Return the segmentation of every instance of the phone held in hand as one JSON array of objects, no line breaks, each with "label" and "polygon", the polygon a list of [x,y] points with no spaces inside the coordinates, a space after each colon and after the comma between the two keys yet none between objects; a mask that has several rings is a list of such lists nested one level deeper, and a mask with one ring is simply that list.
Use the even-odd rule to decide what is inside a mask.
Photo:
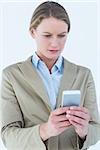
[{"label": "phone held in hand", "polygon": [[62,102],[61,106],[63,107],[68,106],[79,106],[80,104],[81,96],[81,94],[80,90],[65,90],[67,91],[63,91],[62,96]]}]

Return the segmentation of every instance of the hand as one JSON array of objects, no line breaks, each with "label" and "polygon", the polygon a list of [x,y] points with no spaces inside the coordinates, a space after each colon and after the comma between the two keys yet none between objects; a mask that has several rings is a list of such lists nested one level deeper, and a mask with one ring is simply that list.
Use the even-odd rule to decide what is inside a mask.
[{"label": "hand", "polygon": [[71,109],[66,111],[67,115],[66,116],[69,121],[74,127],[76,132],[82,140],[83,139],[84,139],[88,132],[88,126],[90,119],[90,115],[88,109],[87,109],[84,107],[71,106],[70,108]]},{"label": "hand", "polygon": [[57,136],[58,135],[68,128],[71,124],[67,118],[66,117],[66,111],[69,110],[69,107],[61,107],[63,108],[59,108],[51,112],[50,116],[49,117],[48,122],[44,123],[40,125],[40,135],[43,140],[44,141],[53,136]]}]

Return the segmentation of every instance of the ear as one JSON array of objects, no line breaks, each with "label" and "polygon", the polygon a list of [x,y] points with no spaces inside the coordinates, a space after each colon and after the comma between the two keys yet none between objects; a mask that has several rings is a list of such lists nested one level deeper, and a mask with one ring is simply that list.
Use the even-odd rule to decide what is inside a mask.
[{"label": "ear", "polygon": [[29,30],[32,37],[35,38],[35,32],[36,32],[34,28],[32,28]]}]

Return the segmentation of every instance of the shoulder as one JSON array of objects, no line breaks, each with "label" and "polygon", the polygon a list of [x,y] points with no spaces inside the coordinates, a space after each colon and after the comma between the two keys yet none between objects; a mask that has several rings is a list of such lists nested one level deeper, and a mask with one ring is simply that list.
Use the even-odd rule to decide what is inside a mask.
[{"label": "shoulder", "polygon": [[2,70],[2,74],[8,74],[11,73],[9,74],[14,73],[20,72],[20,66],[22,66],[26,64],[27,63],[31,62],[31,57],[29,57],[29,58],[23,61],[18,62],[14,64],[12,64],[6,67]]},{"label": "shoulder", "polygon": [[64,69],[69,68],[69,70],[75,70],[75,72],[82,74],[89,74],[91,71],[89,68],[75,63],[71,62],[68,60],[64,58],[64,68],[66,68]]}]

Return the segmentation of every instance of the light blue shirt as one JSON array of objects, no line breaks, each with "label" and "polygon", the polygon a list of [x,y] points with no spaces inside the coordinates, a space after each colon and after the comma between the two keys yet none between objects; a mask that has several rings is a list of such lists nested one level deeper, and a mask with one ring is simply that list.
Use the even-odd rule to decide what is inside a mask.
[{"label": "light blue shirt", "polygon": [[57,61],[54,65],[51,70],[51,75],[49,71],[49,70],[44,62],[38,57],[36,53],[34,53],[32,57],[32,62],[35,67],[36,68],[44,83],[45,87],[46,87],[50,102],[52,106],[52,109],[55,109],[56,105],[56,101],[58,93],[59,87],[60,87],[60,83],[63,72],[64,65],[63,64],[63,60],[64,60],[62,56],[59,57]]}]

